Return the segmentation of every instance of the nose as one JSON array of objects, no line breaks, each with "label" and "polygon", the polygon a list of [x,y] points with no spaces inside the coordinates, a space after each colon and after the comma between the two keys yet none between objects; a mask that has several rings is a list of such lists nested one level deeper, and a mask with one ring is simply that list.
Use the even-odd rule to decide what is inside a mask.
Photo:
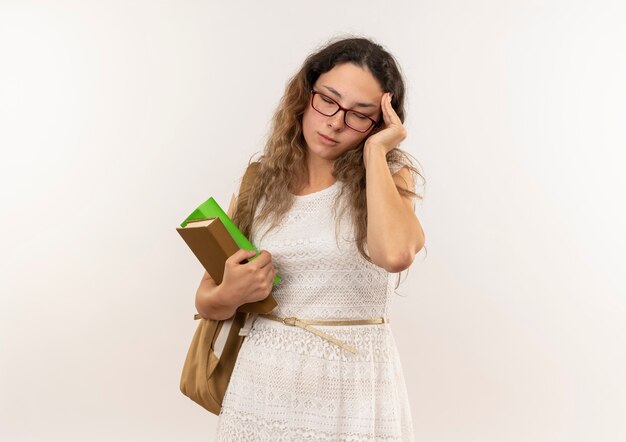
[{"label": "nose", "polygon": [[328,117],[328,123],[330,127],[341,128],[345,125],[345,120],[344,122],[345,115],[345,111],[344,111],[340,109],[337,113],[332,116]]}]

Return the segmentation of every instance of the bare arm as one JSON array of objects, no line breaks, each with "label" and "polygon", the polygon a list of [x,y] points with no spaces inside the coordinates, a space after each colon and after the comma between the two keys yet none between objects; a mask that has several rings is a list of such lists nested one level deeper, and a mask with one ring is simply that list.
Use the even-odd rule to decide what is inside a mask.
[{"label": "bare arm", "polygon": [[403,168],[392,176],[386,161],[386,154],[398,146],[400,142],[406,138],[406,130],[391,103],[391,92],[385,92],[381,99],[381,107],[385,125],[384,129],[368,137],[364,147],[364,160],[366,171],[366,193],[368,222],[367,227],[367,250],[373,262],[388,271],[394,273],[399,272],[409,267],[413,261],[416,253],[422,248],[425,240],[421,225],[415,214],[411,198],[401,196],[395,184],[413,191],[413,182],[408,168]]},{"label": "bare arm", "polygon": [[366,192],[368,217],[367,232],[367,240],[368,252],[373,262],[390,272],[399,272],[409,267],[413,261],[416,253],[422,248],[425,241],[424,232],[414,210],[412,198],[401,196],[396,188],[396,184],[413,192],[412,180],[408,168],[403,168],[392,176],[387,164],[384,151],[371,149],[368,153],[366,168]]},{"label": "bare arm", "polygon": [[[217,285],[206,270],[196,291],[195,306],[198,313],[204,318],[219,320],[227,319],[233,316],[240,305],[265,299],[271,291],[274,277],[277,272],[272,264],[271,255],[266,251],[262,251],[260,255],[251,262],[244,262],[248,258],[254,256],[255,252],[241,249],[226,260],[224,271],[224,277],[221,284]],[[227,214],[232,216],[236,201],[233,194]]]},{"label": "bare arm", "polygon": [[205,270],[204,275],[196,292],[195,305],[197,311],[201,317],[218,320],[228,319],[234,315],[238,306],[236,303],[231,302],[223,297],[220,288]]},{"label": "bare arm", "polygon": [[[195,302],[195,306],[198,313],[204,318],[220,320],[229,318],[233,316],[238,306],[223,297],[219,287],[211,277],[205,269],[205,271],[196,293]],[[227,211],[228,216],[232,217],[236,202],[236,198],[233,193]]]}]

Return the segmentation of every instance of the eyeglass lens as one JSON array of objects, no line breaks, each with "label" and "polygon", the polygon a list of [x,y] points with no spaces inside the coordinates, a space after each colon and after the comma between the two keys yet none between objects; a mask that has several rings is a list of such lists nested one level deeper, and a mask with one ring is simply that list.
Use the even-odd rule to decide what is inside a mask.
[{"label": "eyeglass lens", "polygon": [[[315,110],[327,116],[330,116],[336,113],[339,108],[337,104],[332,100],[330,98],[326,97],[319,93],[315,93],[313,97],[313,101],[312,103]],[[365,131],[372,125],[372,121],[364,115],[354,111],[347,111],[345,115],[345,123],[350,127],[358,131]]]}]

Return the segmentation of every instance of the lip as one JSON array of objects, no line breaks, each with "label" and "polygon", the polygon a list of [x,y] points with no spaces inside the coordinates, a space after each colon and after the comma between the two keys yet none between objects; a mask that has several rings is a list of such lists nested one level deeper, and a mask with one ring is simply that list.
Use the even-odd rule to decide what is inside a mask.
[{"label": "lip", "polygon": [[322,134],[318,132],[319,137],[320,135],[321,140],[327,144],[335,144],[339,142]]}]

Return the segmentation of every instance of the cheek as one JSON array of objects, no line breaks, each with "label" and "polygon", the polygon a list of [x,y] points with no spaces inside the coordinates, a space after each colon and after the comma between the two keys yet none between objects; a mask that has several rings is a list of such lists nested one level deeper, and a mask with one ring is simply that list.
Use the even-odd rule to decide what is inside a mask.
[{"label": "cheek", "polygon": [[305,129],[310,125],[310,114],[308,109],[306,109],[303,114],[302,119],[302,124]]},{"label": "cheek", "polygon": [[371,132],[367,132],[366,134],[360,134],[355,132],[355,133],[352,145],[356,146],[366,139],[370,136]]},{"label": "cheek", "polygon": [[304,113],[302,117],[302,132],[304,139],[307,144],[314,142],[314,136],[317,129],[317,124],[315,120],[315,116],[310,113],[307,108]]},{"label": "cheek", "polygon": [[316,112],[312,112],[312,108],[311,110],[310,107],[305,110],[302,118],[303,130],[308,131],[315,130],[316,126],[320,124],[320,119],[321,115]]}]

